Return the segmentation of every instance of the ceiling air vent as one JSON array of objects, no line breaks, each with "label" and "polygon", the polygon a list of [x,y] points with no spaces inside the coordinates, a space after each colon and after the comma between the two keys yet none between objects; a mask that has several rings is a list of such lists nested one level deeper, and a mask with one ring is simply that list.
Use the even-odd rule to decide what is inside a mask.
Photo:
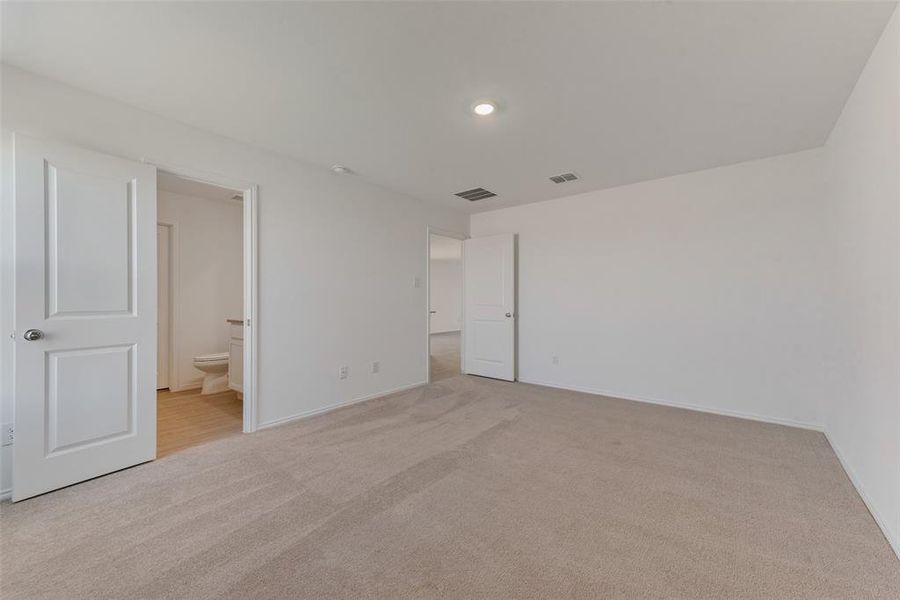
[{"label": "ceiling air vent", "polygon": [[456,193],[455,195],[469,201],[476,201],[496,196],[496,194],[485,189],[479,187]]},{"label": "ceiling air vent", "polygon": [[555,183],[559,184],[571,181],[577,180],[578,176],[575,174],[570,172],[548,178]]}]

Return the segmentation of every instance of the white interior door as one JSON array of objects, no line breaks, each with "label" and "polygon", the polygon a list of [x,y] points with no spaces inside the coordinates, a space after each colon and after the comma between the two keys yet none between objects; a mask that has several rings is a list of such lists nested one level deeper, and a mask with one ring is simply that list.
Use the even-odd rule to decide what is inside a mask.
[{"label": "white interior door", "polygon": [[13,497],[16,501],[155,458],[156,428],[155,380],[156,376],[156,171],[154,167],[63,145],[15,136],[15,335],[15,426]]},{"label": "white interior door", "polygon": [[464,369],[467,374],[478,375],[511,381],[515,380],[515,322],[516,300],[515,234],[505,234],[464,240],[465,350]]},{"label": "white interior door", "polygon": [[169,388],[169,337],[170,333],[169,324],[169,267],[170,227],[163,225],[157,225],[157,255],[158,277],[157,300],[157,389]]}]

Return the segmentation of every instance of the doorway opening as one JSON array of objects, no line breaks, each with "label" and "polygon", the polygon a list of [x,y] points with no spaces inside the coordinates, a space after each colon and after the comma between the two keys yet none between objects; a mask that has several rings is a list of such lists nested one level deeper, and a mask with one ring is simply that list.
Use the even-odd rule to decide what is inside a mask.
[{"label": "doorway opening", "polygon": [[253,398],[245,389],[244,372],[251,346],[246,344],[248,312],[246,302],[248,277],[247,268],[247,191],[191,178],[160,170],[157,176],[157,263],[158,285],[157,338],[157,458],[253,428],[252,413],[244,404]]},{"label": "doorway opening", "polygon": [[437,233],[429,228],[428,237],[428,302],[429,306],[428,327],[428,366],[429,382],[439,381],[461,374],[463,322],[463,289],[462,238],[451,234]]}]

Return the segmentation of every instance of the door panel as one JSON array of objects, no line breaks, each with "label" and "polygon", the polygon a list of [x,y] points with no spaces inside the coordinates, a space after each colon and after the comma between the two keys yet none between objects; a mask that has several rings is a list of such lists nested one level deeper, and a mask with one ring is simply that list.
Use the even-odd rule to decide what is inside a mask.
[{"label": "door panel", "polygon": [[[155,458],[156,284],[156,171],[151,166],[19,135],[15,137],[16,216],[15,365],[16,442],[14,446],[13,500],[22,499]],[[24,332],[34,329],[44,334],[28,341]]]},{"label": "door panel", "polygon": [[44,166],[47,174],[47,210],[45,217],[47,234],[48,294],[48,317],[88,316],[96,317],[133,312],[133,257],[131,243],[135,236],[134,209],[135,193],[133,181],[124,181],[78,172],[48,163]]},{"label": "door panel", "polygon": [[465,348],[465,373],[513,381],[515,378],[515,236],[511,234],[502,235],[469,239],[464,242],[465,286],[465,308],[466,322],[464,330]]},{"label": "door panel", "polygon": [[498,244],[476,244],[473,250],[477,255],[477,260],[473,260],[471,264],[471,273],[469,281],[472,290],[471,295],[471,301],[477,305],[484,306],[498,306],[503,307],[507,304],[504,296],[505,286],[505,249]]},{"label": "door panel", "polygon": [[[134,401],[136,396],[134,388],[134,345],[48,352],[48,429],[47,456],[76,449],[110,439],[134,434]],[[89,396],[80,392],[86,389],[92,390]]]}]

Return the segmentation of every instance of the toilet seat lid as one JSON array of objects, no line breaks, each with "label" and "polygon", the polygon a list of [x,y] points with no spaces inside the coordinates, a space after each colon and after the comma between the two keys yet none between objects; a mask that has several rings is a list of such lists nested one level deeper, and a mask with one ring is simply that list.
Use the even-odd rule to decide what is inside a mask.
[{"label": "toilet seat lid", "polygon": [[229,358],[229,354],[227,352],[223,353],[218,353],[203,355],[199,355],[194,358],[194,362],[212,362],[226,360]]}]

